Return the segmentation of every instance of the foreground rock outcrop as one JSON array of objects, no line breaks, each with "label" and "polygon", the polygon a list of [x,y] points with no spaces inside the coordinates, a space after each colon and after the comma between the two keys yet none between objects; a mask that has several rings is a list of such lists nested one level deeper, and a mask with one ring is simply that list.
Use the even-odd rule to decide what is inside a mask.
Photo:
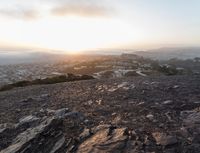
[{"label": "foreground rock outcrop", "polygon": [[[198,153],[200,150],[200,124],[199,120],[200,116],[199,112],[195,110],[188,112],[182,112],[183,120],[183,126],[180,130],[167,133],[157,131],[157,132],[148,133],[144,131],[136,131],[127,127],[118,127],[111,124],[104,124],[92,127],[87,127],[83,124],[89,122],[82,113],[76,112],[71,112],[66,108],[56,110],[51,110],[49,109],[41,111],[35,116],[30,115],[22,118],[17,124],[2,124],[0,130],[0,136],[1,140],[0,147],[0,153],[65,153],[69,152],[86,153],[107,153],[112,152],[119,153],[123,152],[127,153],[148,152],[165,152],[174,153],[178,152],[193,153]],[[76,131],[72,133],[74,127]]]},{"label": "foreground rock outcrop", "polygon": [[104,127],[97,127],[97,128],[91,137],[90,137],[81,143],[77,150],[78,153],[85,153],[92,152],[96,153],[101,152],[121,152],[126,147],[126,143],[128,139],[128,135],[126,135],[126,129],[124,128],[118,128],[106,126]]},{"label": "foreground rock outcrop", "polygon": [[[65,139],[63,134],[61,130],[62,121],[54,118],[47,118],[36,126],[32,126],[24,131],[18,134],[10,143],[6,144],[2,147],[8,146],[8,147],[2,150],[1,153],[28,153],[51,152],[51,153],[62,152],[63,148],[61,148],[65,146]],[[9,139],[6,135],[6,131],[5,129],[2,133],[1,131],[1,137],[3,137],[5,142],[8,138]]]},{"label": "foreground rock outcrop", "polygon": [[74,152],[83,153],[92,152],[96,153],[101,152],[121,152],[126,146],[127,142],[129,138],[127,128],[118,128],[111,125],[103,125],[95,127],[91,129],[82,129],[79,136],[69,139],[65,138],[66,131],[64,123],[65,120],[69,119],[74,121],[74,120],[78,119],[80,124],[83,117],[77,112],[68,112],[68,109],[64,108],[56,111],[52,110],[45,111],[49,113],[48,116],[44,116],[40,118],[31,115],[20,119],[19,123],[15,124],[11,126],[6,125],[2,125],[0,133],[1,143],[1,149],[0,153],[55,153]]}]

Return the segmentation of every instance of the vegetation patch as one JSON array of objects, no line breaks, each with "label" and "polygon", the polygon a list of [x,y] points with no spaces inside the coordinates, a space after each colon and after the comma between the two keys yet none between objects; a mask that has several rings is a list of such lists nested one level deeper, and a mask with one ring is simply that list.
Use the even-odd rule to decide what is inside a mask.
[{"label": "vegetation patch", "polygon": [[10,90],[17,87],[23,87],[32,85],[36,85],[51,84],[59,83],[64,82],[69,82],[74,81],[85,80],[94,79],[94,77],[89,75],[79,75],[69,74],[67,75],[61,75],[53,77],[49,77],[44,79],[37,79],[32,81],[28,81],[24,80],[25,81],[19,81],[11,84],[5,85],[0,88],[0,91],[3,91]]}]

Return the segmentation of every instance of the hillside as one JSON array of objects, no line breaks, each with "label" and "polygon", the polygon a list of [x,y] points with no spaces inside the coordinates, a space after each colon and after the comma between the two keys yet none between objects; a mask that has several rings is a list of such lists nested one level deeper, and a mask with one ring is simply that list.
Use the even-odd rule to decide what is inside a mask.
[{"label": "hillside", "polygon": [[149,50],[145,51],[137,51],[133,53],[136,54],[140,56],[142,56],[146,58],[156,59],[161,60],[168,60],[172,58],[187,59],[192,59],[196,57],[200,57],[200,48],[198,47],[179,47],[169,48],[165,47],[167,48],[162,48]]},{"label": "hillside", "polygon": [[129,77],[123,78],[80,81],[47,85],[31,86],[22,88],[18,88],[8,91],[0,92],[0,124],[0,135],[1,139],[0,146],[1,153],[20,152],[53,152],[57,153],[72,152],[136,152],[173,152],[188,152],[198,153],[200,150],[199,128],[200,112],[199,114],[200,100],[200,78],[198,75],[190,76],[183,76],[136,77]]}]

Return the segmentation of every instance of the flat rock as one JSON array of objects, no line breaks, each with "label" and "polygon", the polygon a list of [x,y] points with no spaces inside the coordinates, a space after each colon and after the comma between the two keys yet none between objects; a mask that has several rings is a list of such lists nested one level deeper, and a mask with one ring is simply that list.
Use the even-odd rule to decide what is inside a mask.
[{"label": "flat rock", "polygon": [[128,136],[125,135],[126,129],[127,128],[120,128],[112,129],[112,127],[108,128],[104,128],[100,130],[95,133],[91,137],[87,139],[83,142],[81,143],[77,150],[77,153],[86,153],[93,152],[91,153],[109,152],[116,152],[114,153],[120,152],[123,150],[126,144],[127,139],[128,141]]},{"label": "flat rock", "polygon": [[156,144],[159,145],[165,146],[172,145],[177,143],[177,140],[175,136],[168,135],[164,133],[157,132],[153,132],[155,133],[152,133],[152,135],[156,141]]},{"label": "flat rock", "polygon": [[149,120],[153,120],[154,119],[154,115],[150,114],[149,114],[145,117],[149,119]]},{"label": "flat rock", "polygon": [[60,118],[64,118],[66,113],[70,112],[69,111],[69,109],[67,108],[63,108],[58,110],[57,110],[54,112],[56,117]]},{"label": "flat rock", "polygon": [[166,105],[169,104],[170,104],[174,101],[170,100],[167,100],[162,103]]},{"label": "flat rock", "polygon": [[19,120],[19,124],[22,125],[22,124],[31,123],[39,120],[39,118],[35,116],[30,115],[25,117],[24,117]]},{"label": "flat rock", "polygon": [[183,114],[185,114],[184,118],[185,117],[183,120],[184,125],[188,127],[198,127],[196,126],[200,127],[200,112],[192,111],[188,112]]}]

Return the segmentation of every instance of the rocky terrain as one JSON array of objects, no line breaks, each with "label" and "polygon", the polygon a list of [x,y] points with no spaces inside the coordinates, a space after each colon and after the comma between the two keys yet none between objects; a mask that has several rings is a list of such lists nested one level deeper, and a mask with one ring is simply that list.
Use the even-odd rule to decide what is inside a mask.
[{"label": "rocky terrain", "polygon": [[200,75],[181,76],[136,77],[131,77],[111,79],[92,80],[71,82],[48,85],[41,85],[18,88],[8,91],[0,92],[0,153],[65,153],[69,152],[88,153],[107,153],[111,152],[120,153],[200,153]]}]

